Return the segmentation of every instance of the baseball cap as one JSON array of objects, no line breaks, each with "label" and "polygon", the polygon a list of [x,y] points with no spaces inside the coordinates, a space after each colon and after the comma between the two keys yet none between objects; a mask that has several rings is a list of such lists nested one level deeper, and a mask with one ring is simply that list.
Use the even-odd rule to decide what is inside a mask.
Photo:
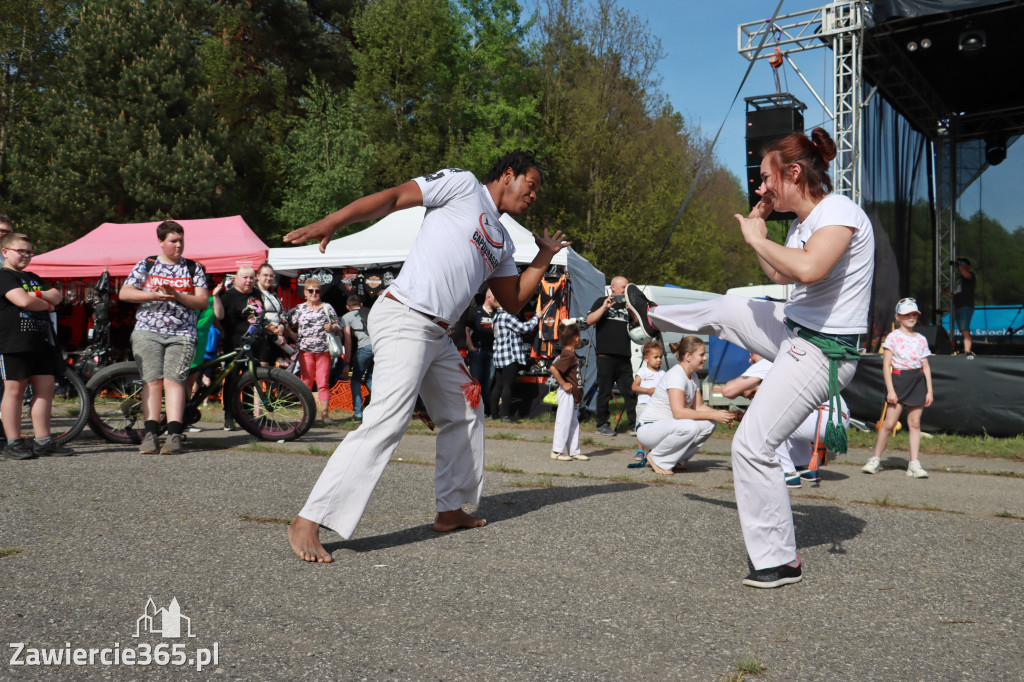
[{"label": "baseball cap", "polygon": [[916,300],[910,297],[901,299],[897,304],[895,312],[900,315],[904,315],[912,313],[920,313]]}]

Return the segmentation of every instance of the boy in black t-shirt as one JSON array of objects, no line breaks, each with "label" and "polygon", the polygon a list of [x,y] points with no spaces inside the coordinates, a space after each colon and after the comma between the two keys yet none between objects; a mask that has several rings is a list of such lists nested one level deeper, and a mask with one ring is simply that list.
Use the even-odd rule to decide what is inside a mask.
[{"label": "boy in black t-shirt", "polygon": [[[62,300],[62,294],[33,273],[25,270],[33,255],[33,244],[26,235],[12,232],[0,239],[0,249],[5,263],[0,273],[0,375],[4,382],[4,393],[0,408],[4,429],[9,439],[4,451],[5,458],[22,460],[40,456],[68,456],[74,454],[73,450],[53,443],[50,433],[50,418],[55,386],[55,374],[62,369],[57,354],[49,314]],[[21,413],[26,388],[31,381],[33,391],[31,415],[35,439],[30,445],[21,435]]]}]

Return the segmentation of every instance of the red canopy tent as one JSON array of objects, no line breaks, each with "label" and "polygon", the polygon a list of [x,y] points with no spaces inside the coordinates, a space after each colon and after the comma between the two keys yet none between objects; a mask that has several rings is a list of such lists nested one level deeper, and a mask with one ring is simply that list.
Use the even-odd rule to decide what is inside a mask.
[{"label": "red canopy tent", "polygon": [[[159,253],[159,243],[156,237],[157,222],[131,224],[104,223],[81,238],[63,247],[35,256],[28,267],[31,271],[46,279],[91,278],[100,276],[106,267],[112,277],[125,277],[140,260]],[[268,248],[239,215],[229,217],[176,221],[185,229],[185,257],[202,263],[207,272],[217,273],[234,272],[241,266],[248,265],[255,268],[266,261]]]}]

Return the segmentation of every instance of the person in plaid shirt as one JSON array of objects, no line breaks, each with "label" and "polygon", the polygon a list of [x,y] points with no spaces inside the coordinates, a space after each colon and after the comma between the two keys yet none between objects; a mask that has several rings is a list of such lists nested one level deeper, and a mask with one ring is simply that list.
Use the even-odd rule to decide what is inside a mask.
[{"label": "person in plaid shirt", "polygon": [[495,368],[495,383],[491,393],[491,415],[500,414],[501,422],[518,423],[511,415],[512,387],[521,367],[526,364],[527,346],[523,336],[537,327],[540,317],[535,315],[529,321],[523,322],[500,307],[495,314],[493,325],[494,341],[492,360]]}]

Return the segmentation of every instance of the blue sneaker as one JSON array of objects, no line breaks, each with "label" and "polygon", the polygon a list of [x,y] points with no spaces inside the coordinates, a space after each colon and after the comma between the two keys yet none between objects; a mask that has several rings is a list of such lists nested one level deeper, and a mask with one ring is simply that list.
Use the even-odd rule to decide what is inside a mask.
[{"label": "blue sneaker", "polygon": [[641,449],[637,449],[635,452],[634,461],[640,461],[646,459],[646,452]]},{"label": "blue sneaker", "polygon": [[819,476],[819,472],[817,470],[803,469],[798,469],[798,473],[802,479],[810,483],[816,483],[820,480]]},{"label": "blue sneaker", "polygon": [[790,472],[785,474],[785,479],[787,488],[802,488],[801,476],[799,472]]}]

